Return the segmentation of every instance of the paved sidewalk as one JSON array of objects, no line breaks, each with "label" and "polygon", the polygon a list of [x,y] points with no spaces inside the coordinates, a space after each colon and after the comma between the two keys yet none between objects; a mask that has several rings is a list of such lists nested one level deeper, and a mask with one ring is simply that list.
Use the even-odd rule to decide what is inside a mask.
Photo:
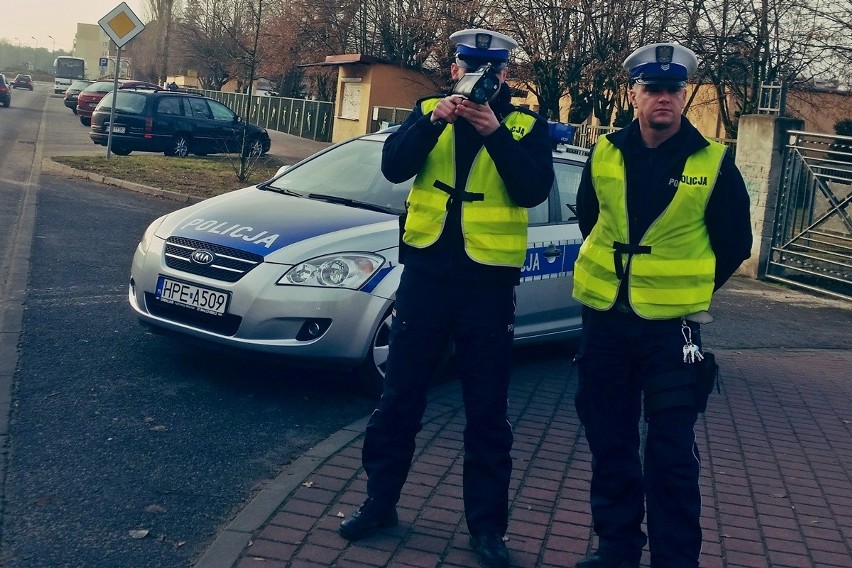
[{"label": "paved sidewalk", "polygon": [[[701,567],[852,567],[852,321],[852,304],[736,277],[719,293],[713,308],[717,321],[704,327],[705,346],[715,352],[722,368],[721,393],[712,395],[707,413],[699,419],[696,434],[702,457],[702,479],[704,544]],[[469,567],[478,565],[468,546],[461,499],[463,409],[456,381],[433,389],[412,469],[399,505],[400,525],[365,540],[350,544],[335,533],[341,520],[365,499],[365,479],[359,456],[367,417],[334,434],[291,465],[257,495],[219,535],[196,564],[197,568],[236,567]],[[577,383],[567,345],[518,350],[510,396],[510,413],[515,435],[508,546],[514,567],[568,568],[594,548],[588,502],[590,455],[572,403]],[[647,550],[642,565],[649,566]]]}]

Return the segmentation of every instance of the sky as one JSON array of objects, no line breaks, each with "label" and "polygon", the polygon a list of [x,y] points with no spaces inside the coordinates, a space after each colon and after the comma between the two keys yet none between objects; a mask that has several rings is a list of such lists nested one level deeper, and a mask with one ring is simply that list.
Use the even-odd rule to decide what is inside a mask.
[{"label": "sky", "polygon": [[100,19],[124,2],[143,23],[148,21],[148,0],[84,0],[80,1],[58,0],[0,0],[3,6],[2,11],[3,26],[0,30],[0,37],[12,44],[29,47],[71,51],[78,23],[92,24],[97,25]]}]

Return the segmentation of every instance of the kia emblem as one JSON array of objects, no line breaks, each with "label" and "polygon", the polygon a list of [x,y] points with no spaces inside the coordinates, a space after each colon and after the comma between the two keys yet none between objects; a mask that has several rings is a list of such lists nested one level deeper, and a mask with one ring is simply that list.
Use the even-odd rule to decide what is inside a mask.
[{"label": "kia emblem", "polygon": [[192,252],[190,256],[191,261],[196,264],[205,265],[210,265],[213,261],[215,257],[214,253],[208,250],[202,249],[197,249]]}]

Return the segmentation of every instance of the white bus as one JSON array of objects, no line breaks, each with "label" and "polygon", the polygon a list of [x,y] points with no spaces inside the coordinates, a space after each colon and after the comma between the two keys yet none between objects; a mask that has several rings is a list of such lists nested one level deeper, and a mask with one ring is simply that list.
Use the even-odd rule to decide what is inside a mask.
[{"label": "white bus", "polygon": [[54,62],[55,81],[54,88],[54,94],[64,93],[71,84],[73,80],[81,79],[85,79],[85,59],[71,56],[58,56]]}]

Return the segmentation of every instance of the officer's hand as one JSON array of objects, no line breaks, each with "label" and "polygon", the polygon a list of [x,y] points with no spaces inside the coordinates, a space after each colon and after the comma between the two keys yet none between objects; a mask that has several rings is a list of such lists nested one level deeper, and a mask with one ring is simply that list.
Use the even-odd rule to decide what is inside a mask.
[{"label": "officer's hand", "polygon": [[455,112],[457,116],[465,118],[475,129],[481,136],[488,136],[494,132],[500,127],[500,123],[497,119],[493,111],[488,104],[478,104],[466,99],[460,102],[456,107]]},{"label": "officer's hand", "polygon": [[442,120],[447,123],[453,123],[457,118],[456,109],[458,105],[463,99],[456,95],[450,95],[440,100],[435,108],[432,112],[430,120],[434,123],[439,120]]}]

